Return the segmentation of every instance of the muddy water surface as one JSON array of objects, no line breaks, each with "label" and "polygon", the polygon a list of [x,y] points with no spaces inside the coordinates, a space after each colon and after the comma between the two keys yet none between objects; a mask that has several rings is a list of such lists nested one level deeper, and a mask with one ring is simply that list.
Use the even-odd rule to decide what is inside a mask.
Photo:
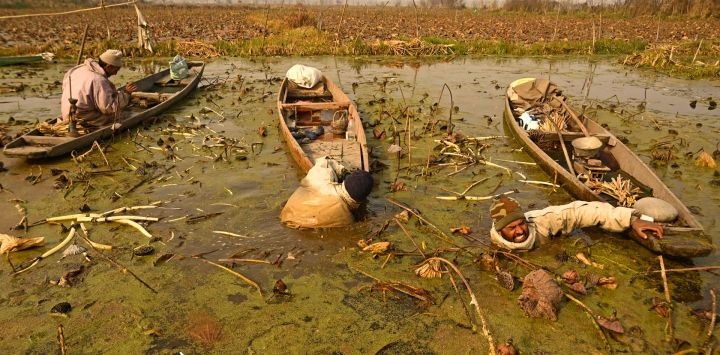
[{"label": "muddy water surface", "polygon": [[[430,138],[422,129],[425,122],[447,118],[451,105],[447,91],[435,109],[444,82],[450,87],[457,110],[452,116],[458,132],[477,137],[505,135],[502,120],[504,86],[521,76],[550,77],[615,133],[624,136],[646,161],[651,161],[651,144],[672,139],[677,158],[668,164],[654,164],[657,174],[694,210],[716,246],[719,181],[713,170],[695,167],[694,159],[701,148],[713,153],[720,138],[720,110],[708,110],[707,98],[720,92],[718,82],[678,80],[647,73],[630,72],[607,61],[524,59],[459,59],[447,63],[322,57],[254,60],[224,59],[208,63],[205,76],[216,84],[200,90],[159,117],[153,125],[133,129],[104,142],[109,168],[96,152],[78,164],[67,158],[32,162],[0,157],[7,171],[0,173],[0,231],[7,232],[27,213],[30,223],[52,216],[78,213],[83,204],[98,212],[124,206],[145,205],[159,201],[157,208],[137,212],[162,219],[146,226],[156,239],[152,256],[132,257],[132,248],[149,243],[147,238],[128,226],[89,224],[92,240],[115,246],[106,253],[155,289],[155,293],[93,252],[63,259],[57,253],[25,273],[13,277],[8,261],[0,266],[0,349],[8,353],[45,353],[57,351],[56,328],[62,323],[67,347],[74,353],[270,352],[355,353],[476,353],[487,348],[485,337],[466,317],[466,290],[461,301],[447,278],[424,280],[413,275],[414,265],[423,260],[419,255],[373,257],[355,246],[401,210],[385,200],[386,196],[410,205],[448,234],[451,227],[468,226],[473,231],[468,238],[453,235],[453,244],[473,246],[465,253],[438,253],[458,263],[487,315],[490,329],[497,343],[511,338],[522,352],[567,353],[570,346],[584,352],[608,352],[607,345],[585,313],[573,303],[564,303],[556,322],[526,318],[516,302],[521,290],[507,291],[476,260],[486,250],[470,239],[487,240],[489,202],[440,201],[434,197],[451,194],[486,176],[491,178],[473,188],[470,194],[480,196],[514,190],[516,198],[533,209],[573,201],[566,193],[517,181],[520,175],[487,166],[472,166],[454,175],[454,168],[431,167],[431,176],[423,176]],[[285,71],[296,62],[317,66],[355,98],[364,120],[387,132],[382,139],[372,138],[372,127],[367,130],[373,158],[388,166],[374,175],[378,183],[370,199],[365,220],[344,230],[298,231],[284,228],[277,219],[282,206],[301,178],[278,135],[274,94]],[[659,276],[638,277],[639,273],[658,266],[656,256],[621,236],[588,230],[521,256],[558,273],[571,269],[617,278],[617,289],[598,288],[579,298],[593,311],[606,317],[616,312],[627,333],[607,340],[614,349],[640,352],[675,350],[663,340],[666,320],[650,309],[653,297],[664,297]],[[0,94],[0,123],[8,122],[11,133],[59,113],[59,83],[69,63],[1,69],[2,84],[25,84],[23,92]],[[717,273],[669,274],[670,289],[675,301],[675,336],[696,348],[703,343],[706,323],[691,312],[709,308],[709,288],[719,286]],[[503,137],[489,140],[483,156],[533,180],[551,181],[538,167],[509,161],[531,162],[512,140]],[[429,290],[435,303],[428,307],[402,294],[384,292],[363,272],[385,281],[398,281]],[[452,247],[411,218],[406,228],[427,254]],[[402,156],[399,175],[397,156],[386,154],[395,128],[405,137],[403,108],[410,112],[410,157]],[[261,285],[262,295],[238,277],[191,256],[213,261],[233,256],[272,263],[240,262],[233,268]],[[411,253],[416,247],[393,223],[375,241],[391,241],[397,254]],[[163,62],[136,63],[112,80],[120,84],[158,69]],[[30,229],[27,236],[44,236],[50,248],[65,237],[58,225],[40,225]],[[85,266],[77,284],[65,289],[54,284],[73,263]],[[666,260],[667,268],[720,263],[718,254],[692,260]],[[54,189],[53,168],[66,170],[75,181],[70,189]],[[584,252],[604,268],[593,268],[558,256]],[[14,252],[10,259],[15,267],[48,249]],[[64,300],[74,307],[66,317],[50,316],[50,308]],[[504,262],[503,266],[520,279],[530,270],[519,264]],[[282,278],[290,295],[272,295],[273,284]],[[222,138],[233,145],[227,151],[214,145]],[[397,179],[405,188],[392,193],[389,185]],[[194,217],[220,213],[196,223],[186,223]],[[164,264],[155,261],[166,253],[176,255]],[[99,172],[79,177],[81,170]],[[257,133],[266,126],[267,137]]]}]

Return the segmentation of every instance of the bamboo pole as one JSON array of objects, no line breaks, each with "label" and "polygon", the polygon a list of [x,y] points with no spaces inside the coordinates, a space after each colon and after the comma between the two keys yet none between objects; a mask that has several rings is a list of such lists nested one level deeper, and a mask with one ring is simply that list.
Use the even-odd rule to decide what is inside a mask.
[{"label": "bamboo pole", "polygon": [[564,138],[559,128],[552,119],[547,120],[550,121],[555,129],[559,139],[564,156],[565,159],[568,166],[568,169],[572,175],[576,177],[577,175],[574,169],[572,160],[570,158],[564,140]]},{"label": "bamboo pole", "polygon": [[564,108],[579,127],[583,133],[586,137],[589,137],[590,135],[587,129],[580,119],[579,118],[574,112],[567,104],[565,100],[561,99],[554,95],[553,99],[560,102],[563,108]]},{"label": "bamboo pole", "polygon": [[87,35],[89,24],[86,24],[84,30],[80,48],[78,54],[76,65],[79,65],[81,62]]}]

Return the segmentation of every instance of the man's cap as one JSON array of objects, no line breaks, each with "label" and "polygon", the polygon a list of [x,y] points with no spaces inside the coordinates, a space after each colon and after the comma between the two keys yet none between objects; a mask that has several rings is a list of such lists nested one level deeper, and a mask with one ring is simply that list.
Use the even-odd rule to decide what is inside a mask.
[{"label": "man's cap", "polygon": [[119,68],[123,66],[122,57],[123,59],[123,53],[119,50],[111,49],[107,49],[104,53],[100,55],[100,59],[105,63]]},{"label": "man's cap", "polygon": [[490,215],[494,223],[494,227],[498,231],[502,230],[506,226],[514,221],[525,218],[522,209],[516,200],[506,196],[503,196],[494,200],[490,208]]},{"label": "man's cap", "polygon": [[364,201],[371,192],[373,185],[373,179],[371,174],[365,171],[357,170],[350,174],[344,179],[343,184],[345,189],[354,201],[359,202]]}]

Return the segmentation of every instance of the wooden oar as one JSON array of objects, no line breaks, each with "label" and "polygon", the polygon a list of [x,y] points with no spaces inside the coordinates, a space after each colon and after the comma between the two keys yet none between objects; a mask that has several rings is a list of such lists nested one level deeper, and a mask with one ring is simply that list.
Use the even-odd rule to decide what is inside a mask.
[{"label": "wooden oar", "polygon": [[562,106],[569,114],[574,121],[579,127],[583,133],[586,137],[590,137],[590,135],[586,127],[585,126],[579,118],[565,102],[562,98],[561,100],[558,96],[553,96],[553,100],[554,99],[560,102]]},{"label": "wooden oar", "polygon": [[577,175],[574,170],[573,165],[564,142],[564,138],[559,128],[555,122],[551,119],[548,119],[552,124],[555,129],[558,136],[565,159],[568,166],[568,169],[573,176],[577,178]]}]

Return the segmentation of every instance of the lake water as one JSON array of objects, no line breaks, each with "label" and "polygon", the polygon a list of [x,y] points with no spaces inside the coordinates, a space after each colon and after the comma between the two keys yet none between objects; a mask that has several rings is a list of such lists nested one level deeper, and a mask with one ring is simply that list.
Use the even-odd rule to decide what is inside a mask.
[{"label": "lake water", "polygon": [[[522,58],[459,59],[440,61],[387,58],[309,58],[219,59],[208,63],[204,76],[217,85],[198,90],[188,99],[161,115],[155,124],[122,133],[106,142],[109,168],[97,153],[77,164],[69,157],[39,162],[0,157],[7,171],[0,173],[0,231],[7,232],[20,221],[24,208],[30,221],[76,213],[86,203],[94,212],[161,201],[158,208],[136,211],[142,215],[162,218],[146,227],[157,239],[152,256],[132,257],[132,248],[149,243],[147,238],[128,226],[89,223],[91,240],[115,246],[106,255],[121,263],[159,292],[154,293],[91,250],[89,262],[80,255],[60,259],[60,252],[17,277],[4,259],[0,268],[0,324],[0,350],[6,353],[57,353],[56,327],[61,323],[70,353],[222,353],[476,353],[487,348],[485,337],[468,320],[463,303],[472,311],[465,289],[460,287],[461,301],[448,278],[421,279],[412,272],[423,259],[403,231],[393,223],[373,241],[391,241],[395,257],[375,257],[356,246],[401,210],[385,198],[389,197],[419,210],[427,220],[449,235],[451,227],[470,227],[470,238],[452,234],[453,245],[469,246],[466,252],[447,252],[452,247],[412,217],[405,227],[428,256],[437,255],[455,261],[475,292],[497,343],[511,338],[521,352],[607,352],[603,339],[583,310],[566,300],[556,322],[526,318],[517,303],[520,287],[508,292],[477,260],[489,250],[471,239],[487,240],[489,201],[445,201],[434,198],[462,191],[479,178],[490,178],[472,189],[470,195],[483,196],[517,189],[514,198],[533,209],[574,200],[563,191],[519,182],[519,172],[531,180],[552,181],[536,166],[516,163],[532,161],[510,138],[487,139],[484,157],[514,172],[477,164],[457,173],[452,167],[431,167],[431,175],[422,174],[433,137],[423,133],[423,124],[448,117],[451,106],[447,88],[438,102],[444,83],[453,94],[455,130],[472,137],[504,136],[502,117],[505,86],[520,77],[551,77],[579,108],[582,103],[647,162],[651,161],[651,144],[672,139],[677,148],[675,164],[653,166],[657,174],[694,211],[717,247],[720,179],[713,170],[695,166],[694,159],[701,148],[712,154],[720,138],[720,110],[708,110],[707,99],[720,92],[719,82],[683,80],[624,68],[609,60]],[[282,227],[277,215],[302,178],[279,136],[275,101],[280,79],[295,62],[318,67],[355,99],[364,122],[380,121],[376,128],[387,132],[383,139],[373,139],[372,128],[366,130],[372,158],[388,166],[373,175],[378,183],[370,197],[365,220],[343,230],[299,231]],[[579,232],[521,256],[559,274],[569,269],[617,278],[617,289],[597,288],[579,298],[595,312],[608,318],[615,310],[627,333],[608,340],[615,350],[672,351],[664,341],[665,320],[651,309],[653,297],[664,298],[660,274],[638,278],[638,273],[659,267],[657,257],[626,238],[595,231]],[[59,114],[60,82],[70,63],[0,69],[2,84],[25,84],[23,92],[0,94],[0,122],[14,121],[12,131]],[[676,303],[674,313],[675,336],[699,348],[707,325],[690,311],[710,308],[709,288],[720,286],[718,274],[708,272],[669,273],[670,291]],[[436,302],[428,307],[403,294],[386,292],[363,272],[386,282],[401,282],[428,290]],[[238,277],[197,259],[212,261],[233,257],[266,261],[270,263],[239,262],[234,269],[261,285],[263,296]],[[112,80],[119,84],[140,78],[166,64],[160,62],[135,62]],[[44,236],[50,248],[65,237],[59,226],[43,224],[30,229],[27,236]],[[387,154],[395,125],[407,152],[405,124],[411,131],[410,158]],[[665,260],[667,268],[720,264],[718,253],[692,260]],[[81,281],[68,289],[54,284],[68,268],[84,263]],[[55,190],[52,168],[65,170],[77,180],[71,190]],[[581,252],[603,266],[602,270],[557,257]],[[16,266],[48,249],[13,252],[9,260]],[[59,302],[68,302],[74,307],[67,317],[50,316],[50,309]],[[502,266],[520,279],[530,271],[521,264],[503,260]],[[273,284],[281,278],[291,294],[272,296]],[[207,147],[222,138],[236,143],[223,158],[223,147]],[[111,171],[78,178],[79,169]],[[174,145],[174,160],[159,148],[167,144]],[[162,254],[175,254],[168,262],[153,264]],[[221,213],[189,225],[192,217]],[[397,179],[405,188],[393,193],[390,186]],[[126,191],[156,173],[158,177]],[[261,126],[267,128],[267,137],[257,134]],[[145,176],[134,170],[144,166]]]}]

